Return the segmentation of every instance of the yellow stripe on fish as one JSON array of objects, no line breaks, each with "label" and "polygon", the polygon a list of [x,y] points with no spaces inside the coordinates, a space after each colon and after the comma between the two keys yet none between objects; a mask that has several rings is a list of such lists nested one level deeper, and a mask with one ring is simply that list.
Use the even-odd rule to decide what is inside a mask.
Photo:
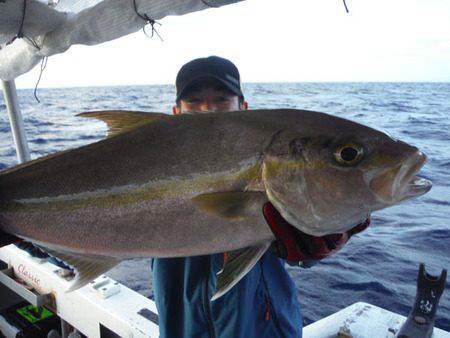
[{"label": "yellow stripe on fish", "polygon": [[163,199],[171,199],[188,195],[195,195],[211,191],[219,191],[239,182],[258,181],[260,174],[260,164],[254,164],[239,169],[235,171],[218,173],[211,175],[199,175],[189,178],[174,178],[174,180],[165,180],[154,182],[150,182],[140,185],[133,185],[118,187],[114,187],[108,190],[100,190],[92,192],[84,192],[79,194],[36,198],[23,199],[12,201],[3,206],[5,211],[12,212],[26,212],[40,211],[38,212],[69,210],[92,207],[99,208],[106,208],[121,205],[131,204],[145,201]]}]

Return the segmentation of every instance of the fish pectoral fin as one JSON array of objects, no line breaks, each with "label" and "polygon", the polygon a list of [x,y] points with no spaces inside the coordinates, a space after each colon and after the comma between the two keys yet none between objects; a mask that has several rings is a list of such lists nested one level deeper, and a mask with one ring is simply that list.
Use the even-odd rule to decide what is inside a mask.
[{"label": "fish pectoral fin", "polygon": [[111,137],[118,134],[137,128],[145,124],[161,120],[166,120],[171,118],[171,116],[166,114],[158,113],[153,113],[134,111],[122,111],[118,110],[116,111],[110,110],[112,111],[100,111],[86,112],[75,115],[77,116],[91,118],[95,118],[102,121],[106,123],[108,127],[108,133],[107,137]]},{"label": "fish pectoral fin", "polygon": [[223,268],[217,275],[216,289],[214,294],[211,299],[212,301],[217,299],[226,293],[244,277],[254,266],[271,245],[271,242],[266,242],[260,245],[239,250],[231,252],[228,259],[225,263]]},{"label": "fish pectoral fin", "polygon": [[44,251],[67,264],[75,270],[75,278],[73,279],[69,288],[66,292],[70,292],[79,289],[104,273],[108,271],[118,264],[120,260],[111,257],[99,256],[88,256],[75,254],[52,249],[43,248]]},{"label": "fish pectoral fin", "polygon": [[217,192],[215,193],[209,193],[196,196],[192,200],[194,204],[200,209],[208,213],[210,213],[220,217],[232,220],[238,220],[261,215],[263,203],[267,202],[267,198],[265,194],[261,192]]}]

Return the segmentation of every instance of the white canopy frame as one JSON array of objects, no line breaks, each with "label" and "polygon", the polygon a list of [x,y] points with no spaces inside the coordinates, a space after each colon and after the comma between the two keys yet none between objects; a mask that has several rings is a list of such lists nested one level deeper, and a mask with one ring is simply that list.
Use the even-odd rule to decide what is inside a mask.
[{"label": "white canopy frame", "polygon": [[147,24],[171,15],[181,15],[210,8],[216,8],[244,0],[60,0],[55,4],[54,0],[49,4],[44,4],[39,0],[2,0],[0,6],[0,79],[7,81],[12,80],[30,70],[46,57],[67,51],[73,44],[95,45],[127,35],[137,31]]},{"label": "white canopy frame", "polygon": [[14,80],[9,81],[2,81],[3,88],[3,92],[8,114],[11,127],[12,134],[17,156],[19,163],[22,163],[30,160],[30,152],[28,146],[26,135],[19,103],[18,99],[17,92]]},{"label": "white canopy frame", "polygon": [[146,25],[169,15],[182,15],[192,12],[210,8],[216,8],[244,0],[58,0],[2,0],[0,4],[0,76],[3,86],[3,91],[18,159],[20,163],[30,160],[30,156],[14,79],[20,75],[29,71],[44,58],[59,53],[66,52],[73,44],[95,45],[121,37],[137,31]]}]

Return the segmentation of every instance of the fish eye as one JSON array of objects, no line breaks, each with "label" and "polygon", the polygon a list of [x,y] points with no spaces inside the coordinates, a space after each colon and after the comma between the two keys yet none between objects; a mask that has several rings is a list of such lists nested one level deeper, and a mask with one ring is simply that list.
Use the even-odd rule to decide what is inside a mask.
[{"label": "fish eye", "polygon": [[357,164],[362,158],[364,153],[362,147],[358,145],[351,143],[347,143],[336,148],[335,153],[334,151],[334,156],[337,162],[342,165],[348,166],[352,166]]}]

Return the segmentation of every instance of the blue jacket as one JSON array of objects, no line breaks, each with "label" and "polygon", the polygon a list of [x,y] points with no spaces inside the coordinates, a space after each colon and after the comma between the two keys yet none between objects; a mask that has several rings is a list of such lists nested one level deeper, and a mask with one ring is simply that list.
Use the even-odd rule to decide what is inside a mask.
[{"label": "blue jacket", "polygon": [[152,263],[153,275],[153,286],[156,304],[159,315],[160,338],[248,338],[259,337],[263,338],[290,337],[300,338],[302,334],[302,320],[293,282],[284,268],[284,261],[278,258],[270,249],[243,279],[221,298],[211,302],[210,299],[214,292],[216,281],[216,273],[222,268],[223,260],[223,254],[182,258],[154,259]]}]

